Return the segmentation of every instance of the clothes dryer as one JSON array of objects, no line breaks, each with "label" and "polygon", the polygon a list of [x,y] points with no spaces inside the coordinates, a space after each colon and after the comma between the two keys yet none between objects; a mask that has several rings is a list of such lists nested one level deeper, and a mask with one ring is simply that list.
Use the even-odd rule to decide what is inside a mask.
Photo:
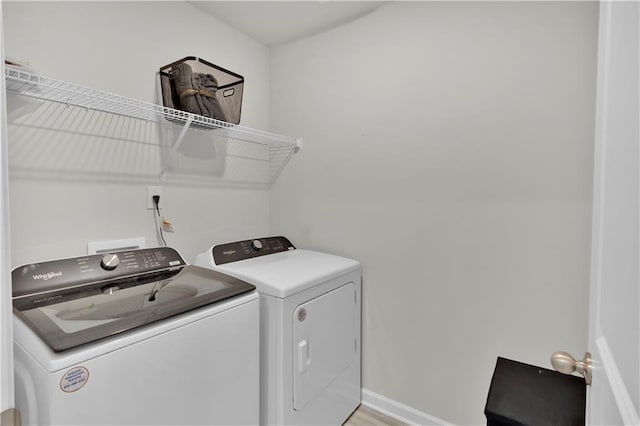
[{"label": "clothes dryer", "polygon": [[14,269],[12,273],[13,296],[16,405],[21,412],[24,425],[68,425],[255,424],[259,421],[259,299],[254,286],[224,274],[187,264],[175,249],[164,247],[101,255],[94,255],[29,264]]},{"label": "clothes dryer", "polygon": [[285,237],[268,237],[216,245],[197,256],[195,264],[211,268],[255,285],[260,295],[261,311],[261,364],[260,415],[262,424],[273,425],[289,424],[294,425],[342,424],[361,402],[361,267],[358,261],[321,252],[297,249]]}]

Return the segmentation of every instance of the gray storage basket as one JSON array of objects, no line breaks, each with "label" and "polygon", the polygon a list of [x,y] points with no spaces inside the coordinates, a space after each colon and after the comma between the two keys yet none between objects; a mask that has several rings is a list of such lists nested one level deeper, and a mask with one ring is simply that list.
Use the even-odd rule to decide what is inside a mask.
[{"label": "gray storage basket", "polygon": [[241,112],[244,78],[240,75],[213,64],[197,57],[189,56],[168,65],[161,67],[159,72],[164,106],[175,109],[239,125]]}]

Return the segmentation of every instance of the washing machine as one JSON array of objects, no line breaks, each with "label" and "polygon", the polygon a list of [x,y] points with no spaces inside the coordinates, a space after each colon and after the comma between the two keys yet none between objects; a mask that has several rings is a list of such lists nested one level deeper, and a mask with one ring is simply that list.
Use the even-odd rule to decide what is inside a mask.
[{"label": "washing machine", "polygon": [[325,253],[295,248],[287,238],[279,236],[233,242],[216,245],[197,256],[195,264],[211,268],[255,285],[260,295],[261,315],[261,387],[260,415],[262,425],[338,425],[343,423],[361,402],[361,267],[358,261]]},{"label": "washing machine", "polygon": [[187,264],[176,250],[165,247],[47,261],[21,266],[12,270],[16,404],[22,415],[23,424],[44,425],[140,425],[257,424],[259,419],[259,297],[253,285],[221,273]]}]

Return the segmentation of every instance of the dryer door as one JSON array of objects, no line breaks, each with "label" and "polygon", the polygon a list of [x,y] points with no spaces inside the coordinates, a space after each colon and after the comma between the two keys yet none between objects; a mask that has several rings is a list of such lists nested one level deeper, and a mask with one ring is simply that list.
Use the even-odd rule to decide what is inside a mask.
[{"label": "dryer door", "polygon": [[294,396],[293,401],[295,410],[300,410],[325,389],[329,385],[355,360],[356,352],[356,312],[355,287],[353,283],[347,283],[341,287],[298,306],[294,311],[293,323],[294,351]]}]

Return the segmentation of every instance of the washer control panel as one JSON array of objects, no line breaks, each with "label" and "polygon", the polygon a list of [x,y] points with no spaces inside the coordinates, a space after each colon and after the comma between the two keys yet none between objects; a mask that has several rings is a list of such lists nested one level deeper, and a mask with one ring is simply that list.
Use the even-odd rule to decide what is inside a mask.
[{"label": "washer control panel", "polygon": [[279,236],[267,237],[221,244],[213,247],[212,254],[215,264],[218,265],[257,257],[267,255],[293,250],[296,248],[293,245],[286,237]]},{"label": "washer control panel", "polygon": [[187,264],[181,256],[175,249],[168,247],[157,247],[159,248],[140,249],[111,253],[91,255],[30,264],[15,268],[12,272],[12,282],[13,298],[39,292],[44,292],[94,282],[106,281],[134,275],[182,266]]}]

